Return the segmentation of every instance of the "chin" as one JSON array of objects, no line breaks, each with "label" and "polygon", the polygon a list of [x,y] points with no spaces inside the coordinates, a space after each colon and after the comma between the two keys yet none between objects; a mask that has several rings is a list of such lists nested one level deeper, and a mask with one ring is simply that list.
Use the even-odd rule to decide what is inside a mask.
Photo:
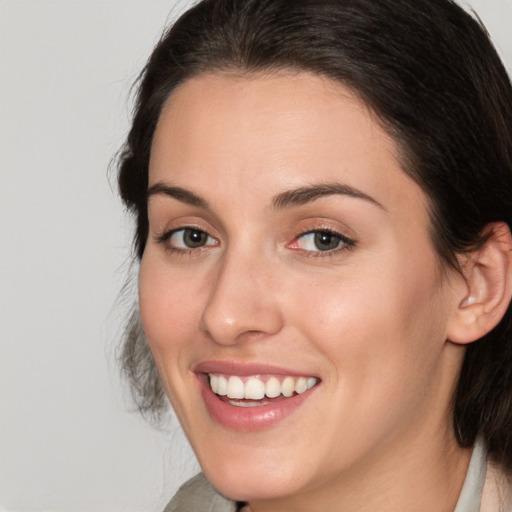
[{"label": "chin", "polygon": [[207,475],[207,477],[212,486],[222,495],[234,501],[241,501],[245,502],[254,501],[261,501],[281,499],[296,493],[296,489],[292,487],[290,482],[277,482],[271,478],[256,480],[252,478],[228,477],[222,477],[218,478]]},{"label": "chin", "polygon": [[235,501],[254,501],[279,499],[300,492],[301,480],[297,478],[297,471],[292,471],[292,467],[286,467],[273,460],[267,460],[265,464],[251,462],[250,458],[233,461],[226,459],[220,464],[215,462],[203,466],[203,470],[211,485],[222,495]]}]

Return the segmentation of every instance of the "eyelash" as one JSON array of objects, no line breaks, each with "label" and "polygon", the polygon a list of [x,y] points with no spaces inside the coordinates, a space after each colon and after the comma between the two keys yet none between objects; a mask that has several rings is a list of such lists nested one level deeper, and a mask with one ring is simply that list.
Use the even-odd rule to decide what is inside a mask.
[{"label": "eyelash", "polygon": [[310,250],[298,248],[293,249],[299,251],[305,256],[314,258],[323,257],[333,257],[341,252],[353,249],[356,245],[356,241],[335,230],[328,228],[317,228],[301,233],[295,237],[292,243],[293,244],[297,243],[297,241],[309,235],[326,235],[334,237],[338,239],[338,246],[334,248],[325,250]]},{"label": "eyelash", "polygon": [[[338,240],[338,246],[331,249],[323,250],[311,250],[289,247],[293,250],[300,251],[303,255],[314,258],[321,257],[330,257],[340,252],[353,249],[356,245],[356,241],[351,239],[339,232],[328,228],[318,228],[309,230],[299,234],[293,239],[292,245],[309,235],[326,235],[334,237]],[[198,251],[205,250],[219,244],[210,244],[200,245],[196,247],[177,247],[172,245],[170,241],[173,236],[180,232],[184,235],[188,232],[193,232],[205,235],[209,239],[216,240],[204,230],[194,227],[182,227],[164,232],[156,237],[156,242],[165,245],[165,249],[172,253],[184,255],[188,254],[192,254]]]},{"label": "eyelash", "polygon": [[166,231],[156,237],[156,242],[164,245],[166,250],[172,253],[181,254],[183,255],[190,254],[203,250],[203,251],[214,245],[218,245],[219,244],[202,245],[194,248],[192,247],[179,247],[173,246],[170,242],[171,238],[176,234],[183,231],[183,235],[187,232],[193,232],[203,234],[207,236],[207,238],[215,239],[205,231],[201,229],[191,226],[189,227],[185,226],[172,230]]}]

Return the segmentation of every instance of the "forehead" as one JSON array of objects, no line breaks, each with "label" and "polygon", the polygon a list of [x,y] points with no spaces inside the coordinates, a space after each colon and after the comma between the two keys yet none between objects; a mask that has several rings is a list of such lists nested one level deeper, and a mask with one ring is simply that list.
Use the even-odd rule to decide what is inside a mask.
[{"label": "forehead", "polygon": [[400,196],[413,194],[423,205],[424,198],[418,187],[401,169],[396,145],[364,102],[350,89],[321,76],[303,72],[281,72],[262,76],[238,76],[222,74],[201,75],[186,82],[175,90],[164,106],[154,135],[150,165],[150,183],[169,180],[179,185],[188,184],[211,193],[212,180],[221,180],[225,184],[236,184],[239,191],[251,181],[253,189],[277,193],[279,189],[319,182],[340,181],[363,190],[370,195],[380,196],[391,202],[401,200]]},{"label": "forehead", "polygon": [[[376,135],[373,141],[386,144],[390,150],[394,150],[394,143],[378,125],[375,117],[354,92],[341,84],[312,73],[281,71],[263,75],[204,74],[187,81],[175,89],[165,104],[160,117],[155,136],[165,131],[179,137],[181,143],[187,135],[208,134],[207,140],[224,139],[229,132],[232,139],[250,135],[245,141],[249,143],[257,138],[271,140],[276,131],[281,130],[281,136],[275,143],[283,142],[281,150],[285,149],[284,143],[302,138],[305,143],[307,139],[324,139],[327,143],[334,137],[340,142],[347,137],[347,133],[339,132],[335,134],[328,129],[343,116],[347,124],[358,125],[358,130],[351,130],[353,138],[362,135],[366,138]],[[211,128],[218,128],[215,133]]]}]

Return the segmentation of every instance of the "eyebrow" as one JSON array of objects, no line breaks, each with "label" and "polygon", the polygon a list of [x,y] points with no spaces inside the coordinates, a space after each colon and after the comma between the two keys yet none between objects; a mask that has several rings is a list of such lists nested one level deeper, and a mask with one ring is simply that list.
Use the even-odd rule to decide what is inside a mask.
[{"label": "eyebrow", "polygon": [[275,209],[283,209],[295,206],[303,205],[314,201],[324,196],[339,195],[343,195],[367,201],[377,206],[383,210],[387,211],[385,207],[375,199],[367,194],[353,187],[346,184],[335,182],[330,183],[318,184],[302,187],[281,193],[274,197],[272,202]]},{"label": "eyebrow", "polygon": [[[367,201],[386,211],[385,207],[375,199],[367,194],[349,185],[335,182],[300,187],[295,189],[283,192],[275,196],[272,201],[272,206],[278,210],[306,204],[314,201],[322,197],[334,195],[343,195]],[[202,197],[188,190],[178,186],[173,186],[158,182],[147,189],[147,199],[155,195],[163,194],[182,202],[194,206],[204,209],[209,209],[208,202]]]},{"label": "eyebrow", "polygon": [[168,185],[159,182],[148,188],[146,196],[148,201],[151,196],[163,194],[182,202],[194,206],[204,209],[208,209],[209,207],[207,201],[200,196],[192,192],[181,187]]}]

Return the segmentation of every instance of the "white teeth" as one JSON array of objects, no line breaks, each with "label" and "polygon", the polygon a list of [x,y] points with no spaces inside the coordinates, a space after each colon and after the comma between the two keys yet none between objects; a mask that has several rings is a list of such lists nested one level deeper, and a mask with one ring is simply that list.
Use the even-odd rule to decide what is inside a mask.
[{"label": "white teeth", "polygon": [[215,375],[210,375],[210,386],[213,392],[217,394],[218,394],[218,388],[219,376]]},{"label": "white teeth", "polygon": [[218,384],[218,389],[216,393],[221,396],[226,396],[227,394],[228,385],[227,380],[226,378],[222,376],[218,376],[218,381],[217,386]]},{"label": "white teeth", "polygon": [[307,379],[303,377],[299,377],[301,378],[298,378],[295,384],[295,391],[298,395],[302,393],[308,389],[307,384]]},{"label": "white teeth", "polygon": [[295,390],[295,379],[292,377],[286,377],[283,381],[281,385],[282,393],[285,397],[291,397],[293,394]]},{"label": "white teeth", "polygon": [[239,407],[244,407],[246,408],[251,407],[255,407],[259,406],[264,405],[264,403],[260,401],[246,401],[246,402],[239,400],[230,400],[227,402],[231,405]]},{"label": "white teeth", "polygon": [[307,389],[310,389],[315,386],[318,381],[319,380],[313,377],[311,377],[307,379]]},{"label": "white teeth", "polygon": [[267,382],[265,386],[265,393],[267,397],[272,398],[278,397],[281,393],[281,385],[279,381],[276,377],[271,377]]},{"label": "white teeth", "polygon": [[266,388],[264,383],[261,380],[254,377],[251,377],[245,384],[245,388],[244,397],[247,399],[257,400],[261,400],[265,395]]},{"label": "white teeth", "polygon": [[244,383],[239,377],[235,376],[230,376],[227,385],[227,394],[228,398],[241,399],[245,398],[244,387]]},{"label": "white teeth", "polygon": [[228,379],[224,375],[214,374],[209,374],[209,381],[212,391],[218,395],[222,396],[226,396],[231,399],[240,400],[244,399],[257,401],[262,400],[265,396],[269,398],[275,398],[282,395],[287,398],[297,394],[303,393],[317,384],[318,379],[314,377],[297,377],[287,376],[281,381],[276,377],[272,376],[265,382],[260,378],[256,376],[249,377],[245,382],[240,377],[231,375]]}]

